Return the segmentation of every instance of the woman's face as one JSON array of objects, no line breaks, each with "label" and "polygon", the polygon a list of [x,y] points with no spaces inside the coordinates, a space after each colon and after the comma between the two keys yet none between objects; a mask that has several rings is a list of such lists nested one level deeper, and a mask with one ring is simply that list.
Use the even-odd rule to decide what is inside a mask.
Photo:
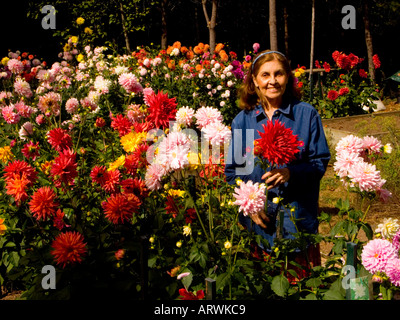
[{"label": "woman's face", "polygon": [[288,76],[285,71],[281,63],[277,60],[272,60],[264,63],[260,68],[258,73],[253,79],[255,86],[258,87],[262,94],[270,101],[275,101],[281,99],[285,91],[288,80]]}]

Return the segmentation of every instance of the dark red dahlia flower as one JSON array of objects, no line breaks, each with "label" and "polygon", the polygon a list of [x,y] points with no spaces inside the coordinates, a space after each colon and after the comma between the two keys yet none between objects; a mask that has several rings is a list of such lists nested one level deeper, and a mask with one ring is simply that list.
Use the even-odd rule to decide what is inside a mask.
[{"label": "dark red dahlia flower", "polygon": [[273,122],[268,120],[267,125],[263,125],[264,132],[259,132],[260,138],[255,140],[254,154],[267,160],[271,166],[280,166],[286,164],[295,159],[295,154],[299,152],[300,143],[297,136],[293,134],[293,132],[290,128],[286,128],[281,122],[277,121]]},{"label": "dark red dahlia flower", "polygon": [[338,98],[339,94],[336,90],[330,90],[327,95],[328,99],[330,99],[332,101],[336,100]]}]

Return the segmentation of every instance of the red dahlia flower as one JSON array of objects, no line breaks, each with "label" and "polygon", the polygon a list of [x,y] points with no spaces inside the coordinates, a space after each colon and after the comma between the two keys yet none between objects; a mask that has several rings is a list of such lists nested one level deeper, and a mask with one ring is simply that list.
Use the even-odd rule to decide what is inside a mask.
[{"label": "red dahlia flower", "polygon": [[146,186],[144,181],[139,178],[135,177],[136,178],[128,178],[122,181],[121,182],[121,186],[123,190],[123,193],[131,193],[135,195],[140,199],[145,199],[148,195],[149,191]]},{"label": "red dahlia flower", "polygon": [[83,257],[87,251],[83,236],[78,232],[68,231],[58,235],[52,244],[53,249],[51,253],[59,266],[60,265],[64,268],[69,264],[81,263]]},{"label": "red dahlia flower", "polygon": [[376,54],[372,57],[374,66],[375,70],[376,69],[380,68],[381,64],[380,60],[377,54]]},{"label": "red dahlia flower", "polygon": [[114,118],[111,114],[112,123],[111,121],[111,127],[119,132],[119,136],[121,137],[131,132],[132,124],[128,118],[120,114],[119,114],[115,117]]},{"label": "red dahlia flower", "polygon": [[27,187],[29,187],[35,183],[37,177],[37,173],[34,168],[33,168],[26,162],[22,160],[16,160],[11,163],[8,164],[4,169],[4,177],[6,181],[10,179],[15,179],[14,175],[16,174],[20,177],[25,176],[25,179],[29,181]]},{"label": "red dahlia flower", "polygon": [[174,121],[177,110],[176,105],[177,107],[176,98],[168,98],[168,93],[163,94],[163,92],[159,90],[158,94],[153,93],[147,97],[147,103],[149,107],[148,110],[149,114],[146,118],[146,121],[153,122],[156,128],[167,128],[169,125],[169,121]]},{"label": "red dahlia flower", "polygon": [[181,288],[180,290],[179,288],[180,299],[183,300],[199,300],[203,299],[205,295],[203,290],[198,290],[195,295],[193,292],[190,292],[185,289],[185,288]]},{"label": "red dahlia flower", "polygon": [[104,213],[108,220],[115,224],[124,223],[125,221],[129,221],[132,217],[133,213],[137,211],[141,203],[139,199],[133,194],[124,194],[120,193],[118,194],[114,194],[110,196],[107,200],[102,202],[102,206],[104,211]]},{"label": "red dahlia flower", "polygon": [[33,141],[28,142],[30,143],[25,144],[22,150],[21,151],[24,156],[29,159],[30,158],[32,158],[33,162],[39,155],[39,142],[33,143]]},{"label": "red dahlia flower", "polygon": [[325,72],[329,73],[331,69],[330,64],[326,62],[324,62],[323,67],[325,71]]},{"label": "red dahlia flower", "polygon": [[126,156],[124,166],[127,171],[128,174],[135,175],[138,169],[144,168],[149,164],[147,160],[147,152],[150,146],[146,143],[141,143],[135,150],[133,153]]},{"label": "red dahlia flower", "polygon": [[349,93],[349,89],[347,87],[343,87],[345,88],[341,88],[339,91],[339,94],[340,96],[345,95]]},{"label": "red dahlia flower", "polygon": [[332,101],[336,100],[338,98],[339,94],[336,90],[330,90],[327,95],[328,99],[330,99]]},{"label": "red dahlia flower", "polygon": [[64,183],[64,186],[69,186],[74,185],[74,179],[78,176],[77,169],[76,157],[76,153],[74,153],[69,149],[64,149],[54,161],[51,168],[50,172],[53,178],[56,187],[61,187]]},{"label": "red dahlia flower", "polygon": [[346,70],[350,70],[352,66],[352,62],[350,58],[345,54],[342,54],[337,58],[336,63],[337,64],[339,68]]},{"label": "red dahlia flower", "polygon": [[50,144],[55,150],[60,151],[61,151],[67,148],[71,148],[72,146],[72,139],[65,129],[59,128],[57,128],[52,130],[47,133],[47,139]]},{"label": "red dahlia flower", "polygon": [[29,207],[35,218],[39,220],[46,220],[50,217],[55,215],[59,205],[56,201],[56,194],[50,187],[46,186],[40,188],[33,194],[30,202],[29,203]]},{"label": "red dahlia flower", "polygon": [[367,78],[368,76],[367,72],[363,69],[359,69],[359,76],[363,78]]},{"label": "red dahlia flower", "polygon": [[264,132],[259,132],[260,138],[255,140],[254,154],[258,155],[267,160],[271,166],[280,166],[286,164],[295,159],[295,154],[299,152],[300,142],[296,134],[295,136],[290,128],[286,128],[281,122],[277,121],[273,122],[268,120],[267,125],[263,125]]}]

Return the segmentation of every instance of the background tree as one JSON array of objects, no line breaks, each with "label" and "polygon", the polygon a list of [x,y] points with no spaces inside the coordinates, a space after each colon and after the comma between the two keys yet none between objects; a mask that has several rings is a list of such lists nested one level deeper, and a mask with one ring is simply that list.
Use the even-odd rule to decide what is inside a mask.
[{"label": "background tree", "polygon": [[[54,31],[53,35],[62,39],[61,43],[70,36],[79,34],[81,43],[83,42],[95,45],[105,45],[117,51],[121,49],[130,52],[130,36],[134,33],[145,30],[146,24],[146,18],[150,11],[152,2],[145,0],[114,0],[110,1],[102,0],[55,0],[52,5],[56,8],[57,16],[57,27]],[[28,1],[29,6],[27,16],[36,20],[42,20],[42,15],[40,9],[49,2],[43,0],[38,1]],[[79,16],[86,20],[82,25],[77,25],[76,20]]]},{"label": "background tree", "polygon": [[211,12],[211,17],[209,16],[207,8],[207,0],[202,0],[202,5],[204,14],[209,32],[209,37],[210,53],[213,54],[216,44],[216,29],[215,31],[216,26],[217,12],[218,4],[218,0],[211,0],[212,5]]},{"label": "background tree", "polygon": [[314,56],[314,49],[315,31],[315,0],[312,0],[311,21],[311,39],[310,58],[310,65],[309,70],[310,68],[309,78],[311,81],[313,74]]},{"label": "background tree", "polygon": [[365,41],[367,50],[368,58],[368,63],[369,73],[373,81],[375,81],[375,70],[373,60],[374,49],[373,48],[372,34],[371,33],[370,26],[368,2],[367,0],[363,0],[362,2],[363,16],[365,35]]},{"label": "background tree", "polygon": [[278,39],[277,28],[276,9],[276,1],[274,0],[269,0],[269,20],[270,40],[270,49],[275,51],[278,50]]}]

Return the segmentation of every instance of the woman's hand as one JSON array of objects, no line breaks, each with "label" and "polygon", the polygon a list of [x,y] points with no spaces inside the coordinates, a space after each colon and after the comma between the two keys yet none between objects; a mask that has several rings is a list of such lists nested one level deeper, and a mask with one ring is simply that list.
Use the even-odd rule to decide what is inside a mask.
[{"label": "woman's hand", "polygon": [[280,169],[274,169],[268,172],[267,172],[261,177],[263,180],[266,179],[265,183],[268,185],[267,190],[269,190],[279,185],[288,181],[290,177],[290,170],[287,168],[284,168]]},{"label": "woman's hand", "polygon": [[253,221],[254,222],[258,225],[264,228],[267,228],[266,223],[270,222],[270,220],[268,216],[266,215],[264,211],[262,211],[256,214],[251,214],[249,215]]}]

